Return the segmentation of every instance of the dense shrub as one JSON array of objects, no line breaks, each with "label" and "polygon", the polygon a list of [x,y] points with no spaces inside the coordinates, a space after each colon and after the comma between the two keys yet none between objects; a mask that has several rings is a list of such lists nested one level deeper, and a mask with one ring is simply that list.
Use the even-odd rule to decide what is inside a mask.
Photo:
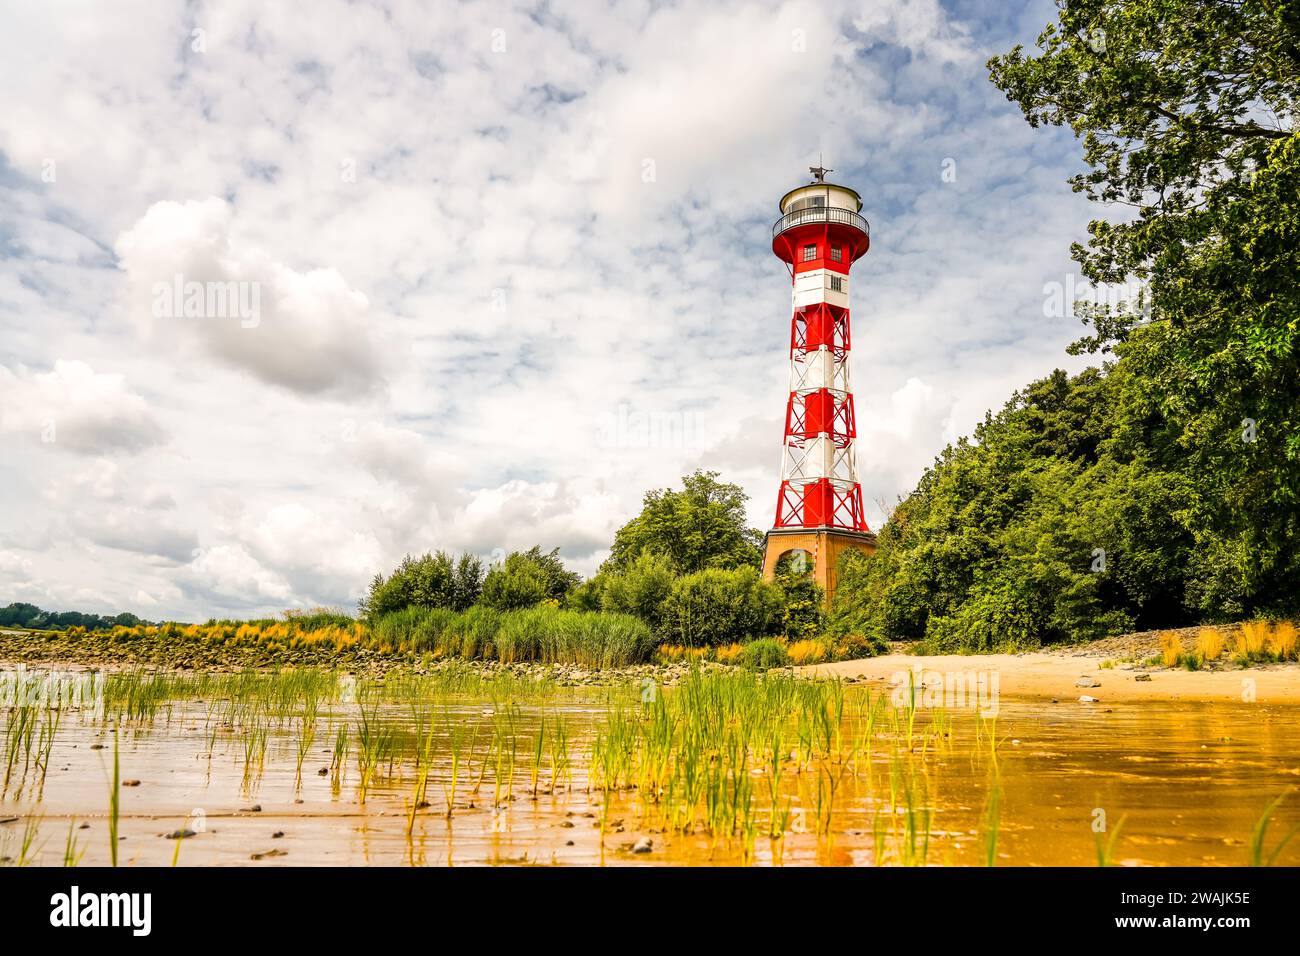
[{"label": "dense shrub", "polygon": [[788,666],[791,662],[787,647],[776,639],[766,638],[748,642],[742,646],[737,663],[747,668],[764,670],[776,667]]},{"label": "dense shrub", "polygon": [[376,575],[370,586],[368,596],[359,604],[363,617],[371,619],[409,607],[466,609],[478,599],[483,583],[482,561],[472,555],[463,555],[457,560],[440,550],[436,555],[426,554],[418,559],[407,555],[396,570],[389,576]]},{"label": "dense shrub", "polygon": [[761,580],[758,571],[750,567],[732,570],[707,570],[684,576],[675,581],[663,605],[664,628],[674,641],[690,646],[716,645],[774,633],[779,626],[783,595],[778,586]]},{"label": "dense shrub", "polygon": [[672,590],[675,578],[670,560],[660,555],[647,552],[638,556],[625,570],[608,572],[597,577],[600,582],[599,606],[602,610],[633,615],[644,621],[656,632],[662,631],[665,610],[664,605]]},{"label": "dense shrub", "polygon": [[481,598],[483,604],[501,610],[514,610],[533,606],[549,600],[558,603],[578,584],[579,576],[565,567],[559,558],[558,548],[546,554],[535,546],[526,552],[512,552],[501,564],[495,565],[489,570],[483,583]]},{"label": "dense shrub", "polygon": [[824,593],[814,580],[811,571],[794,566],[788,556],[779,562],[776,568],[775,581],[782,594],[781,631],[790,640],[812,639],[823,632],[824,618]]}]

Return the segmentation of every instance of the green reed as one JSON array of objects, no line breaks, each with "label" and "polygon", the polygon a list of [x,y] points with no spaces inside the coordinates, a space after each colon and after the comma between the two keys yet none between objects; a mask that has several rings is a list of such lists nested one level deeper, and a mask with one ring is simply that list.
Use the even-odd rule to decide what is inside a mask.
[{"label": "green reed", "polygon": [[116,867],[118,863],[118,837],[120,810],[120,771],[119,748],[120,726],[114,733],[113,767],[109,799],[109,806],[108,833],[110,845],[110,856],[111,866]]},{"label": "green reed", "polygon": [[1249,843],[1249,864],[1254,867],[1272,866],[1276,860],[1291,841],[1300,831],[1300,823],[1290,829],[1266,856],[1265,847],[1268,828],[1275,813],[1289,794],[1283,793],[1268,804],[1254,826]]}]

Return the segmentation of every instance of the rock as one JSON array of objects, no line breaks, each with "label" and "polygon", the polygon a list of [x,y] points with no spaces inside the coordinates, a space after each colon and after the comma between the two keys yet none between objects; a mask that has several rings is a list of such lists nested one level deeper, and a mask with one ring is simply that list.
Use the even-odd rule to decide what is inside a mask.
[{"label": "rock", "polygon": [[126,787],[137,787],[141,785],[141,781],[137,779],[128,779],[121,781],[121,786]]},{"label": "rock", "polygon": [[1078,702],[1090,703],[1094,703],[1099,702],[1099,698],[1092,697],[1087,695],[1083,695],[1078,698]]},{"label": "rock", "polygon": [[256,804],[249,807],[243,808],[242,807],[241,812],[250,812],[254,813],[261,812],[262,808],[261,808],[260,804]]},{"label": "rock", "polygon": [[1100,682],[1089,676],[1084,676],[1075,681],[1075,686],[1083,688],[1093,688],[1101,686]]},{"label": "rock", "polygon": [[1135,675],[1134,680],[1137,681],[1149,682],[1152,679],[1150,674],[1143,673]]},{"label": "rock", "polygon": [[187,828],[183,828],[172,832],[165,835],[167,839],[174,839],[176,840],[189,838],[196,835],[195,831]]},{"label": "rock", "polygon": [[287,851],[276,849],[266,851],[264,852],[251,854],[249,859],[256,860],[260,860],[266,858],[278,857],[287,855]]},{"label": "rock", "polygon": [[272,839],[279,839],[284,837],[284,831],[277,831],[272,834]]},{"label": "rock", "polygon": [[636,841],[632,848],[633,854],[643,854],[650,853],[653,848],[653,841],[648,837],[643,837]]},{"label": "rock", "polygon": [[327,776],[329,772],[329,768],[323,767],[317,771],[318,775],[323,776]]}]

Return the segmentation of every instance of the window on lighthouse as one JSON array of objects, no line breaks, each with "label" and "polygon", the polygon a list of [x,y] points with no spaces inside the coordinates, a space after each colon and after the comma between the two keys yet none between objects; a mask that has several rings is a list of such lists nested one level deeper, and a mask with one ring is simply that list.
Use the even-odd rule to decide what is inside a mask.
[{"label": "window on lighthouse", "polygon": [[836,246],[831,246],[830,256],[833,261],[840,262],[842,261],[842,247]]},{"label": "window on lighthouse", "polygon": [[814,243],[809,245],[805,245],[803,249],[803,261],[809,261],[816,259],[816,251],[817,247]]},{"label": "window on lighthouse", "polygon": [[830,279],[830,287],[831,291],[839,292],[843,292],[843,279],[839,276],[832,276]]}]

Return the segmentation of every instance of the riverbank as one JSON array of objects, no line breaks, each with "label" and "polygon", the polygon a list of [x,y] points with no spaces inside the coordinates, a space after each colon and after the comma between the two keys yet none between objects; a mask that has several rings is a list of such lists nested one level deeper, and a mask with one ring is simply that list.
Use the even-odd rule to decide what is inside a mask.
[{"label": "riverbank", "polygon": [[897,652],[872,658],[798,668],[797,672],[818,677],[834,677],[857,682],[880,683],[883,687],[904,686],[909,672],[920,674],[915,683],[924,687],[924,679],[938,674],[951,684],[959,676],[973,689],[982,678],[987,689],[996,686],[999,697],[1071,702],[1092,698],[1084,703],[1179,702],[1239,702],[1269,704],[1300,704],[1300,664],[1290,663],[1192,671],[1131,662],[1117,662],[1114,657],[1073,647],[1049,652],[1017,654],[917,656]]},{"label": "riverbank", "polygon": [[[901,685],[909,672],[979,681],[1002,697],[1065,702],[1087,697],[1097,704],[1150,701],[1300,703],[1300,663],[1239,665],[1227,657],[1195,671],[1159,665],[1159,638],[1153,633],[1126,635],[1032,653],[975,655],[915,655],[902,645],[882,656],[793,668],[796,674],[812,677],[836,677],[851,683],[879,684],[883,689]],[[576,665],[446,659],[367,647],[306,646],[282,650],[259,644],[220,643],[178,636],[122,642],[94,634],[71,635],[65,632],[0,630],[0,666],[229,671],[285,667],[334,669],[372,678],[397,672],[427,674],[451,668],[472,668],[487,675],[502,672],[574,686],[597,686],[651,680],[660,685],[675,685],[693,666],[688,660],[593,670]],[[702,661],[695,667],[730,669],[725,665]]]},{"label": "riverbank", "polygon": [[[568,664],[487,661],[445,658],[359,646],[340,648],[319,645],[280,650],[261,644],[220,643],[181,636],[120,642],[101,634],[70,635],[65,632],[0,630],[0,668],[17,666],[80,669],[130,670],[134,669],[224,672],[292,667],[331,669],[368,678],[380,678],[396,672],[420,675],[455,669],[472,669],[488,676],[502,672],[568,686],[598,686],[651,679],[660,684],[674,684],[689,672],[691,665],[688,661],[595,669]],[[699,667],[726,669],[724,665],[704,661]]]}]

